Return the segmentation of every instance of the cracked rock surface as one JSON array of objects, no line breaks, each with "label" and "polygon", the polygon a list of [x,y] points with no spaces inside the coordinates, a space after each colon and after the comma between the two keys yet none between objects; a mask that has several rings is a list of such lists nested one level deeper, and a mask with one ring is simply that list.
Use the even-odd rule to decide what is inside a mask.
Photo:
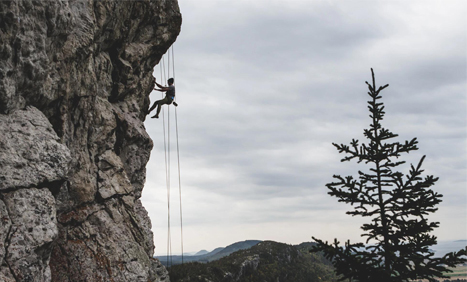
[{"label": "cracked rock surface", "polygon": [[146,166],[152,147],[152,142],[143,125],[149,103],[149,94],[154,86],[152,70],[180,33],[181,16],[177,0],[104,1],[41,1],[19,0],[15,1],[0,1],[0,281],[169,281],[167,270],[153,257],[154,247],[150,220],[139,199],[145,182]]}]

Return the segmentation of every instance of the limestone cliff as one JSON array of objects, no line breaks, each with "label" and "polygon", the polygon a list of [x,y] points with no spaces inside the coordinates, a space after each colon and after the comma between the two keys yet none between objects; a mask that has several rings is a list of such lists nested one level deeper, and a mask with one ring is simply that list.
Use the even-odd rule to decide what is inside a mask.
[{"label": "limestone cliff", "polygon": [[154,251],[150,220],[139,199],[145,182],[145,166],[149,158],[152,142],[143,125],[149,103],[149,95],[154,85],[152,70],[180,32],[181,18],[177,0],[100,1],[94,0],[59,1],[3,0],[0,6],[0,281],[168,281],[167,272],[152,256]]}]

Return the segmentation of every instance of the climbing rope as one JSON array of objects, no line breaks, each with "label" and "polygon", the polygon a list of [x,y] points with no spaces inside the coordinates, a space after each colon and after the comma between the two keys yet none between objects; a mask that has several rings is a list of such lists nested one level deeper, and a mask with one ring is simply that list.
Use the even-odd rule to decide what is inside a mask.
[{"label": "climbing rope", "polygon": [[[165,166],[166,186],[167,191],[168,215],[168,221],[167,219],[168,224],[167,245],[167,264],[169,264],[169,255],[171,258],[171,244],[170,237],[171,239],[170,230],[170,164],[170,152],[166,143],[170,144],[170,137],[169,133],[170,131],[168,127],[167,134],[168,139],[166,137],[165,116],[165,112],[163,107],[162,109],[162,116],[164,147]],[[160,64],[161,70],[161,81],[165,81],[166,77],[165,68],[165,60],[162,56],[162,64]],[[161,97],[164,98],[164,95],[161,91]],[[169,122],[166,126],[169,127]]]},{"label": "climbing rope", "polygon": [[182,265],[184,262],[184,258],[183,239],[183,225],[182,206],[182,197],[181,182],[180,163],[179,143],[178,130],[177,108],[175,108],[175,119],[176,129],[177,149],[178,169],[179,190],[179,196],[180,216],[181,243],[182,261]]},{"label": "climbing rope", "polygon": [[[182,265],[184,262],[184,257],[183,238],[183,231],[182,200],[181,178],[180,159],[179,141],[178,128],[178,124],[177,107],[175,107],[175,122],[176,128],[177,150],[178,170],[179,196],[180,218],[181,241],[181,243]],[[174,49],[173,44],[171,48],[172,50],[172,65],[173,69],[172,72],[174,80],[175,80],[175,68],[174,53]]]},{"label": "climbing rope", "polygon": [[[167,228],[168,228],[167,237],[167,266],[173,265],[172,260],[172,250],[171,227],[170,202],[170,129],[170,107],[168,107],[167,114],[167,128],[165,125],[165,111],[162,112],[163,120],[163,130],[165,163],[167,192],[168,223]],[[182,205],[181,179],[180,158],[178,124],[177,107],[175,107],[175,121],[177,153],[178,171],[179,196],[180,206],[180,219],[181,241],[182,265],[184,262],[183,237],[183,228]],[[168,51],[167,70],[167,74],[170,78],[170,67],[171,65],[170,60],[172,60],[172,76],[175,81],[175,71],[174,56],[173,45]],[[162,64],[160,64],[161,71],[161,80],[166,82],[165,62],[164,55],[162,58]],[[166,127],[167,129],[167,138],[166,135]]]}]

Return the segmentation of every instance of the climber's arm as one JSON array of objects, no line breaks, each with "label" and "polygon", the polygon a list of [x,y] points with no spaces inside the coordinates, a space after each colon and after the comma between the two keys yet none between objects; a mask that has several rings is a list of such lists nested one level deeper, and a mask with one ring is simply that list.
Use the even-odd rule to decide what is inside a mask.
[{"label": "climber's arm", "polygon": [[162,91],[168,91],[169,89],[169,87],[165,87],[161,85],[156,82],[155,83],[160,89],[153,88],[155,89],[153,90]]}]

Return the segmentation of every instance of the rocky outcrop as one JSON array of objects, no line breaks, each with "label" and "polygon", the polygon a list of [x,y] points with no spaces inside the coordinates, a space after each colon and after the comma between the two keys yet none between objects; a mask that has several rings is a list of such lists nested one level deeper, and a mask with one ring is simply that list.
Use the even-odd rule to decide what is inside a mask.
[{"label": "rocky outcrop", "polygon": [[40,1],[19,0],[15,1],[0,1],[0,261],[0,281],[168,281],[167,272],[153,256],[154,249],[150,220],[139,199],[145,182],[145,166],[149,158],[152,142],[143,125],[149,103],[149,94],[154,86],[153,69],[180,32],[181,18],[177,0],[104,1]]}]

